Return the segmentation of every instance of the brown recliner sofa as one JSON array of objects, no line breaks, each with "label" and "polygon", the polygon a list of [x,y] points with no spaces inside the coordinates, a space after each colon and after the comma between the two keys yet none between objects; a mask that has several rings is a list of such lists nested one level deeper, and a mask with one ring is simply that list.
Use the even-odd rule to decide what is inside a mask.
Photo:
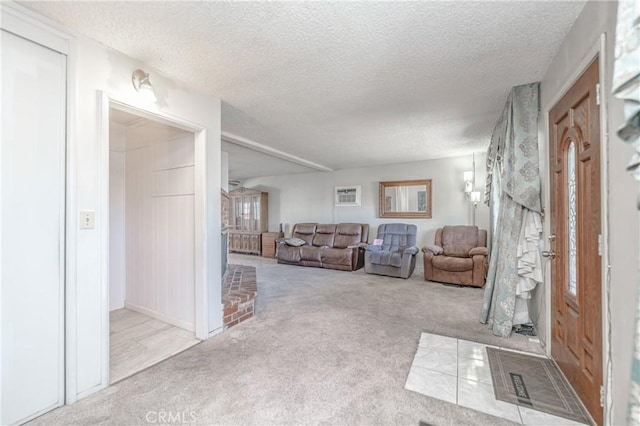
[{"label": "brown recliner sofa", "polygon": [[293,226],[292,233],[292,238],[303,240],[304,244],[299,246],[289,245],[287,240],[291,239],[282,238],[277,240],[277,255],[278,263],[352,271],[362,268],[364,264],[364,249],[367,244],[369,229],[369,224],[346,223],[336,224],[301,223]]},{"label": "brown recliner sofa", "polygon": [[424,258],[424,270],[425,280],[446,283],[483,287],[485,283],[488,265],[487,231],[479,229],[475,226],[446,226],[436,231],[435,244],[423,248]]}]

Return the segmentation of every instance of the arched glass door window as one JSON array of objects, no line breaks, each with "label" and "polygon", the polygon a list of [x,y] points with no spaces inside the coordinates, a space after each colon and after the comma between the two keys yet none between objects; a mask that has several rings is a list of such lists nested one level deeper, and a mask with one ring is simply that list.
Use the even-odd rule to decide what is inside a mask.
[{"label": "arched glass door window", "polygon": [[577,293],[577,261],[576,218],[577,214],[576,197],[576,150],[573,140],[569,145],[567,151],[567,207],[568,211],[567,218],[567,234],[568,254],[567,258],[568,262],[568,289],[569,293],[575,296]]}]

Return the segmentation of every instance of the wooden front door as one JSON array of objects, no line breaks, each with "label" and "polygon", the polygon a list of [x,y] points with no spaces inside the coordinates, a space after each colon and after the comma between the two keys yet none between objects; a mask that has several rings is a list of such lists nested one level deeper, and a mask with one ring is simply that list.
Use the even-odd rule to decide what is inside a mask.
[{"label": "wooden front door", "polygon": [[551,354],[597,423],[602,425],[603,419],[600,394],[602,383],[602,348],[601,265],[600,252],[601,234],[600,155],[600,135],[599,108],[597,100],[597,87],[599,79],[599,66],[597,58],[549,113],[550,132],[551,226],[551,246],[557,255],[551,264],[552,302],[552,325]]}]

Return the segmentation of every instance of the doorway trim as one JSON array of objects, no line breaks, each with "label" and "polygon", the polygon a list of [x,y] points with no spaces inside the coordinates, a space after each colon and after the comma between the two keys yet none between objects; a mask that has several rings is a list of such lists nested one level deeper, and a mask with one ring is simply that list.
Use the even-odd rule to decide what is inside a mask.
[{"label": "doorway trim", "polygon": [[207,279],[208,275],[207,264],[208,254],[206,240],[207,225],[206,218],[206,147],[207,134],[205,126],[156,110],[152,111],[137,105],[133,105],[114,95],[103,91],[98,91],[97,121],[99,148],[99,217],[103,220],[100,236],[100,260],[102,337],[101,341],[102,347],[101,374],[103,387],[107,387],[109,382],[109,224],[107,219],[109,215],[109,109],[113,108],[134,114],[138,116],[185,130],[194,134],[194,169],[195,255],[194,270],[195,286],[194,290],[195,334],[197,339],[204,340],[208,339],[208,296]]},{"label": "doorway trim", "polygon": [[[606,33],[601,33],[598,39],[575,68],[573,72],[560,88],[555,96],[540,109],[544,113],[545,127],[545,138],[547,142],[545,146],[544,158],[548,159],[550,126],[549,119],[549,113],[553,107],[568,91],[596,58],[600,58],[599,63],[600,132],[601,208],[601,231],[602,235],[601,254],[602,331],[602,358],[603,384],[605,392],[604,399],[604,414],[605,424],[610,423],[606,420],[611,418],[612,403],[610,343],[611,336],[610,321],[611,313],[609,308],[610,290],[609,233],[609,197],[608,193],[609,181],[608,153],[609,149],[608,115],[607,60]],[[545,319],[545,334],[546,338],[545,347],[546,355],[551,357],[552,293],[550,274],[551,268],[545,266],[545,293],[544,302],[546,306]],[[550,180],[548,160],[545,160],[544,187],[545,193],[543,202],[548,211],[550,204]],[[544,220],[544,240],[547,247],[547,238],[550,234],[550,227],[549,220]]]}]

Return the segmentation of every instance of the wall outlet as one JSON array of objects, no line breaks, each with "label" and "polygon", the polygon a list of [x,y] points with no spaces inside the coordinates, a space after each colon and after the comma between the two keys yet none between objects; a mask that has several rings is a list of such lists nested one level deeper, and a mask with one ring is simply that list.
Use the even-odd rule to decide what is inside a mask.
[{"label": "wall outlet", "polygon": [[80,229],[94,229],[95,227],[95,211],[89,210],[82,210],[84,211],[80,211]]}]

